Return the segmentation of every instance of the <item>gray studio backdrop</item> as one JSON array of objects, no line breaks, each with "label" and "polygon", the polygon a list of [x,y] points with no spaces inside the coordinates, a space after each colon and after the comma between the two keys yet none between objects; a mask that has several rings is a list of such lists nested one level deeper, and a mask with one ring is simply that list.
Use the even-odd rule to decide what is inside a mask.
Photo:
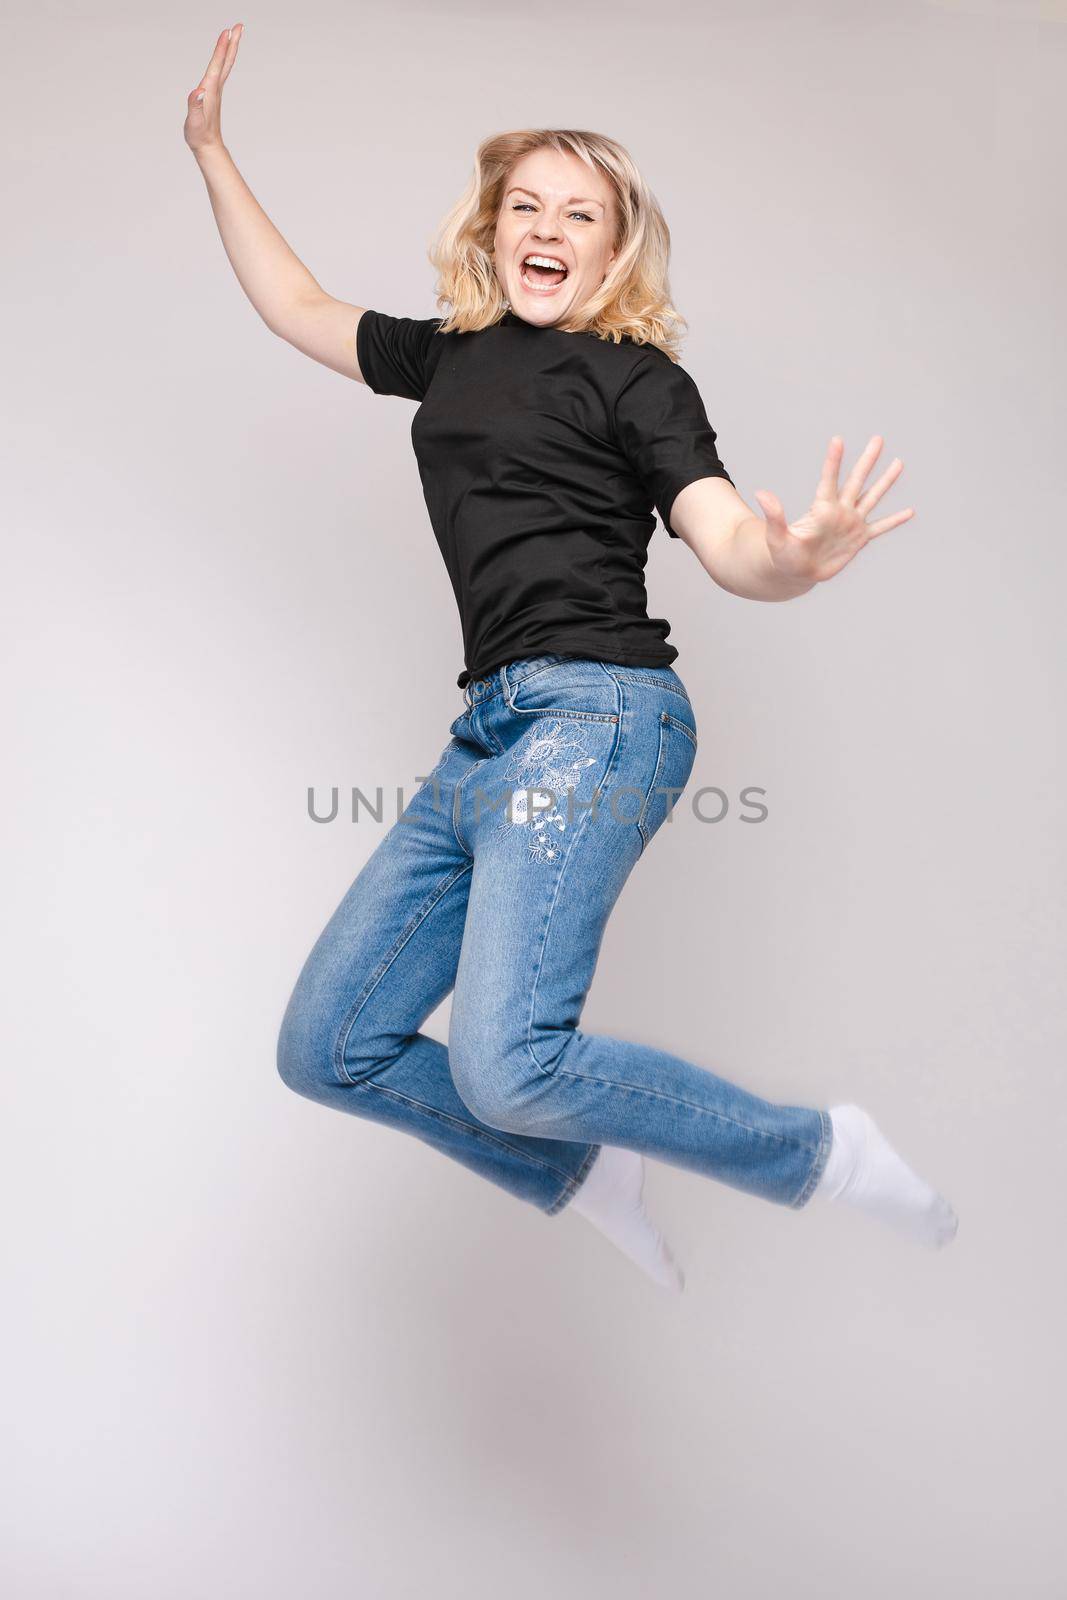
[{"label": "gray studio backdrop", "polygon": [[[316,5],[74,7],[19,4],[4,63],[6,269],[6,883],[2,1578],[11,1600],[400,1597],[891,1597],[1062,1596],[1067,1590],[1062,1516],[1064,1032],[1062,311],[1064,6],[1045,3],[748,4]],[[860,1102],[960,1211],[956,1244],[932,1256],[852,1213],[792,1212],[657,1164],[647,1190],[689,1273],[686,1295],[669,1301],[573,1214],[548,1220],[414,1141],[295,1097],[275,1074],[276,1029],[303,957],[385,825],[309,820],[306,790],[408,786],[436,760],[459,708],[460,632],[409,448],[412,403],[372,395],[269,335],[229,269],[181,121],[219,29],[240,18],[247,30],[223,105],[226,140],[255,195],[327,291],[394,314],[434,315],[426,246],[485,133],[530,124],[590,126],[629,145],[673,225],[675,298],[691,324],[685,352],[742,495],[768,486],[799,516],[834,431],[852,460],[875,431],[907,469],[884,505],[918,511],[830,584],[793,604],[747,604],[714,587],[685,546],[655,533],[648,576],[653,613],[669,616],[702,733],[692,787],[720,786],[731,810],[715,825],[681,809],[631,879],[608,931],[584,1026],[661,1045],[788,1103]],[[739,793],[764,788],[767,822],[743,824]]]}]

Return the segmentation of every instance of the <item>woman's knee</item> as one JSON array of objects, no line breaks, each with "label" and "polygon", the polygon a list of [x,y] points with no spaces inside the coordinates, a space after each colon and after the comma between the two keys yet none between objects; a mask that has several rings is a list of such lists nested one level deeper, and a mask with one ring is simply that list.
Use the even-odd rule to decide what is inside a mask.
[{"label": "woman's knee", "polygon": [[494,1026],[457,1024],[454,1011],[448,1044],[450,1072],[461,1099],[479,1120],[500,1131],[535,1134],[544,1117],[543,1102],[555,1064],[566,1042],[566,1030],[559,1030],[559,1039],[551,1038],[543,1065],[522,1037]]},{"label": "woman's knee", "polygon": [[352,1081],[351,1069],[361,1067],[362,1044],[357,1022],[348,1016],[345,997],[334,993],[329,986],[317,980],[314,971],[305,970],[292,993],[280,1026],[276,1050],[277,1070],[283,1082],[296,1092],[314,1098],[324,1089],[333,1089]]},{"label": "woman's knee", "polygon": [[302,978],[291,995],[280,1026],[276,1049],[277,1070],[283,1082],[295,1092],[313,1097],[317,1088],[333,1080],[331,1065],[332,1058],[331,1027],[321,1007],[317,1006],[306,982]]},{"label": "woman's knee", "polygon": [[314,1098],[327,1098],[339,1088],[351,1087],[394,1061],[403,1050],[409,1036],[402,1027],[395,1028],[382,1019],[380,1006],[373,1017],[361,1000],[368,986],[362,974],[349,972],[340,982],[330,960],[309,959],[294,987],[280,1025],[276,1048],[276,1068],[283,1082],[296,1092]]}]

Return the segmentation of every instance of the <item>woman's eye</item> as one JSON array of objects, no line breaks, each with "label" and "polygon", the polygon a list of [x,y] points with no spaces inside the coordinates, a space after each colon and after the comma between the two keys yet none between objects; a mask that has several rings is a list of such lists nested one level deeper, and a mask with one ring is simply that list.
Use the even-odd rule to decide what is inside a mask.
[{"label": "woman's eye", "polygon": [[[526,202],[518,202],[513,204],[511,209],[515,210],[534,209],[532,203]],[[583,213],[570,213],[571,216],[590,223],[594,220],[590,215]]]}]

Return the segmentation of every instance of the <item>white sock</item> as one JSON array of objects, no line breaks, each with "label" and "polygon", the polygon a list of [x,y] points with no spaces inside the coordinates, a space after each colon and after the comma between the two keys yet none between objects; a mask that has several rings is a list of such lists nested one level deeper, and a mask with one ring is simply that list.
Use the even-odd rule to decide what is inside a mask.
[{"label": "white sock", "polygon": [[829,1158],[812,1197],[841,1201],[882,1219],[896,1230],[932,1248],[942,1248],[954,1239],[959,1222],[950,1204],[916,1174],[893,1149],[868,1113],[858,1106],[849,1104],[830,1107],[833,1137]]},{"label": "white sock", "polygon": [[567,1205],[584,1217],[659,1285],[679,1294],[684,1287],[684,1274],[666,1242],[645,1211],[643,1200],[645,1164],[639,1152],[603,1144],[587,1175]]}]

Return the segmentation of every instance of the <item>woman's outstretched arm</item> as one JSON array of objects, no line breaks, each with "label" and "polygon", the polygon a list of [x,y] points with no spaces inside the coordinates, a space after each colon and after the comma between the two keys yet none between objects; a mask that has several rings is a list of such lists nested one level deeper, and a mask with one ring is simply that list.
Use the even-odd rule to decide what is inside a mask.
[{"label": "woman's outstretched arm", "polygon": [[221,33],[201,83],[189,94],[184,136],[202,172],[226,254],[245,294],[270,330],[313,359],[357,381],[364,381],[356,360],[355,329],[364,308],[337,300],[325,292],[287,243],[252,194],[233,161],[221,135],[221,91],[235,60],[244,25],[239,23]]},{"label": "woman's outstretched arm", "polygon": [[714,476],[696,480],[678,493],[670,513],[671,524],[719,586],[744,598],[775,602],[798,597],[838,573],[874,538],[914,517],[913,506],[868,523],[868,514],[902,473],[904,464],[897,457],[869,488],[863,486],[883,447],[881,435],[872,437],[842,486],[837,483],[845,444],[835,435],[829,444],[812,504],[806,513],[789,524],[780,500],[767,490],[755,491],[763,516],[753,513],[728,481]]}]

